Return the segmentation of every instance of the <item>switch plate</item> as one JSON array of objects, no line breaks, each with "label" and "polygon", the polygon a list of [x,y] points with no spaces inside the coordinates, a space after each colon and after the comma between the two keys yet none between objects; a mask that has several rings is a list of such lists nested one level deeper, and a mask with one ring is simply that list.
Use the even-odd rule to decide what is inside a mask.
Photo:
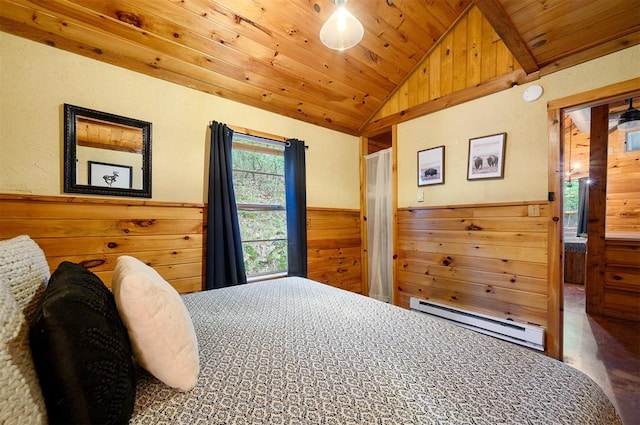
[{"label": "switch plate", "polygon": [[538,217],[540,216],[540,212],[539,205],[528,205],[528,216],[531,217]]},{"label": "switch plate", "polygon": [[417,193],[417,202],[424,202],[424,191],[420,190],[418,190]]}]

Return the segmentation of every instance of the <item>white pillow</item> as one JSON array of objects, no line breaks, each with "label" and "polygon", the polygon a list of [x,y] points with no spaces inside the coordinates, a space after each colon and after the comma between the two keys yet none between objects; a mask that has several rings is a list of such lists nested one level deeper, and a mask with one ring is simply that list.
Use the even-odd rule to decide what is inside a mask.
[{"label": "white pillow", "polygon": [[117,260],[112,279],[112,288],[119,313],[127,329],[135,358],[145,369],[168,386],[184,391],[189,391],[195,386],[199,372],[198,344],[190,316],[178,292],[151,267],[133,257],[120,255]]},{"label": "white pillow", "polygon": [[45,403],[32,357],[29,341],[29,325],[18,303],[13,296],[8,286],[0,278],[0,383],[0,424],[7,424],[11,423],[38,424],[48,424]]}]

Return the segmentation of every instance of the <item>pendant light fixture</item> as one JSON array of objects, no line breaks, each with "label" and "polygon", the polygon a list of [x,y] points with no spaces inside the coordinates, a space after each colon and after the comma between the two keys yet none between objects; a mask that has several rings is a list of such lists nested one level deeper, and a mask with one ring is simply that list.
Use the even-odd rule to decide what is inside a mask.
[{"label": "pendant light fixture", "polygon": [[329,48],[341,51],[345,50],[354,46],[362,40],[364,33],[364,29],[362,25],[346,8],[347,0],[333,0],[334,4],[338,7],[330,17],[323,25],[320,32],[320,38],[323,44]]},{"label": "pendant light fixture", "polygon": [[629,130],[633,128],[640,127],[640,111],[634,108],[632,104],[633,99],[631,97],[629,100],[629,109],[622,113],[618,121],[618,129],[625,130]]}]

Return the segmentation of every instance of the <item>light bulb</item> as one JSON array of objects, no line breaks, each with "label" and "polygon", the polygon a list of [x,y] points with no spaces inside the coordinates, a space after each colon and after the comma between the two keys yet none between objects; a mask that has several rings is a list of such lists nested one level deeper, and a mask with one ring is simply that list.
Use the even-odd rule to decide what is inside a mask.
[{"label": "light bulb", "polygon": [[336,14],[337,24],[337,28],[339,32],[344,33],[347,27],[347,20],[349,13],[344,7],[340,7],[335,13]]}]

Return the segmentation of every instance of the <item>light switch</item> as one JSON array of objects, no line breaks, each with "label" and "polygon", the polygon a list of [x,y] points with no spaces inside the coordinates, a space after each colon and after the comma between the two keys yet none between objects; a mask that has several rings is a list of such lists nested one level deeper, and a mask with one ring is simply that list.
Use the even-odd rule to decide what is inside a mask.
[{"label": "light switch", "polygon": [[424,202],[424,192],[422,190],[418,190],[417,193],[417,202]]}]

